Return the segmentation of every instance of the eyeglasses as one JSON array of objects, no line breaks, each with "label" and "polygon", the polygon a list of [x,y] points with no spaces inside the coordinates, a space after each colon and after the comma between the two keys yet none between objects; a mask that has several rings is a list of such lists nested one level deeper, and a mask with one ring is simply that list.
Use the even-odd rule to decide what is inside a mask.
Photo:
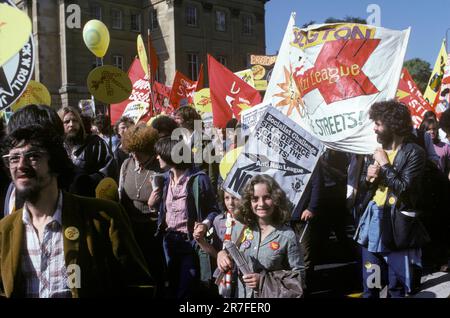
[{"label": "eyeglasses", "polygon": [[8,168],[12,168],[16,167],[19,163],[21,158],[23,157],[25,161],[33,166],[36,166],[40,161],[47,153],[46,151],[40,150],[32,150],[27,152],[21,153],[16,153],[5,155],[2,156],[3,160],[5,164]]}]

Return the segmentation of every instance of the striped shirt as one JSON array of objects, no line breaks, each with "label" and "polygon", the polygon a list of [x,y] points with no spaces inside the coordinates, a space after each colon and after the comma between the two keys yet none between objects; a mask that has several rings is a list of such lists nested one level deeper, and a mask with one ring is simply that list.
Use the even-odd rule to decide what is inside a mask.
[{"label": "striped shirt", "polygon": [[21,261],[21,267],[24,278],[25,290],[25,297],[30,298],[71,298],[71,292],[67,285],[68,279],[64,256],[62,228],[62,192],[59,193],[57,208],[51,220],[45,227],[42,242],[40,242],[37,231],[33,226],[31,216],[24,204],[22,220],[25,227]]}]

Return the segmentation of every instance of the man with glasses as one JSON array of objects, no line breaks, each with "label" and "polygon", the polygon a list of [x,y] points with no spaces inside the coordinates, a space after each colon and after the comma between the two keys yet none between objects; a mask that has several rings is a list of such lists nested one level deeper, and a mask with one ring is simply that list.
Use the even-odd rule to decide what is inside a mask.
[{"label": "man with glasses", "polygon": [[64,297],[114,297],[130,295],[130,290],[124,290],[132,285],[149,283],[151,279],[145,261],[132,233],[129,221],[122,207],[114,202],[75,196],[60,189],[59,183],[71,173],[73,166],[65,151],[61,137],[53,129],[39,125],[31,125],[11,131],[4,143],[3,161],[8,168],[18,196],[25,202],[23,207],[0,221],[0,295],[7,297],[37,297],[41,298]]}]

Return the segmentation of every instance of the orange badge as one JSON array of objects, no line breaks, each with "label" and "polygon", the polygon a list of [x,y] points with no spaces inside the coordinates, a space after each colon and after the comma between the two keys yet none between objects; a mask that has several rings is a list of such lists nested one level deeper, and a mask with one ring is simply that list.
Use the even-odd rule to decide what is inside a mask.
[{"label": "orange badge", "polygon": [[273,250],[278,250],[280,246],[281,245],[277,242],[271,242],[270,244],[270,248]]}]

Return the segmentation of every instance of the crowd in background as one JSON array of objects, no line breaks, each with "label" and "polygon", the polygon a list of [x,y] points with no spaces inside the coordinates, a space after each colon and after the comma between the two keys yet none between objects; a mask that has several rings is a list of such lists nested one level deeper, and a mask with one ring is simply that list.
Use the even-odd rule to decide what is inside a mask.
[{"label": "crowd in background", "polygon": [[[284,270],[298,273],[304,296],[308,297],[315,283],[314,266],[327,261],[359,260],[362,270],[360,279],[364,297],[379,297],[379,289],[367,286],[367,267],[374,263],[385,268],[383,280],[393,298],[417,292],[422,274],[448,270],[449,251],[450,203],[450,109],[439,118],[428,111],[419,129],[412,129],[409,112],[394,116],[391,108],[400,106],[387,103],[372,107],[371,114],[382,150],[363,156],[326,149],[320,159],[297,207],[290,206],[283,188],[270,176],[257,175],[247,183],[240,199],[223,190],[218,161],[178,162],[172,154],[187,150],[191,158],[204,148],[219,143],[222,151],[211,155],[223,155],[244,142],[239,133],[231,134],[219,131],[220,139],[205,140],[203,131],[195,130],[194,123],[202,119],[193,107],[182,106],[171,116],[158,116],[149,123],[135,123],[130,118],[122,117],[111,127],[109,116],[101,114],[93,118],[82,116],[76,108],[64,107],[56,111],[46,106],[30,105],[18,111],[1,127],[3,151],[0,194],[3,211],[0,232],[5,233],[19,212],[25,230],[17,233],[23,237],[13,277],[1,277],[1,292],[8,297],[52,297],[101,296],[104,292],[125,294],[124,286],[143,286],[149,297],[182,299],[197,297],[270,297],[270,284],[277,284],[276,272]],[[421,237],[406,237],[407,244],[400,244],[396,226],[385,231],[384,222],[398,222],[390,216],[398,212],[416,213],[424,232]],[[68,245],[76,241],[81,267],[81,286],[67,287],[64,282],[46,279],[44,274],[69,277]],[[234,242],[249,264],[249,273],[242,275],[231,256],[223,247],[226,242]],[[58,210],[62,212],[61,229],[55,231],[63,234],[51,236],[48,225],[55,221]],[[69,204],[74,205],[73,219],[83,215],[79,226],[66,225]],[[406,256],[412,270],[395,271],[400,256]],[[54,199],[49,211],[39,214],[46,193]],[[48,238],[50,246],[61,246],[64,250],[44,258]],[[106,271],[95,280],[96,288],[85,282],[101,270]],[[116,283],[112,275],[121,271],[129,274]],[[69,160],[62,169],[54,169],[55,161],[65,162],[64,156]],[[239,129],[240,123],[233,118],[226,127]],[[13,243],[2,236],[0,250]],[[58,261],[53,272],[42,264]],[[33,232],[37,233],[36,250],[31,248]],[[173,131],[184,127],[183,134],[174,137]],[[41,171],[41,162],[46,162],[50,169]],[[62,148],[64,155],[53,155]],[[329,240],[337,243],[330,249]],[[50,219],[39,219],[42,214]]]}]

